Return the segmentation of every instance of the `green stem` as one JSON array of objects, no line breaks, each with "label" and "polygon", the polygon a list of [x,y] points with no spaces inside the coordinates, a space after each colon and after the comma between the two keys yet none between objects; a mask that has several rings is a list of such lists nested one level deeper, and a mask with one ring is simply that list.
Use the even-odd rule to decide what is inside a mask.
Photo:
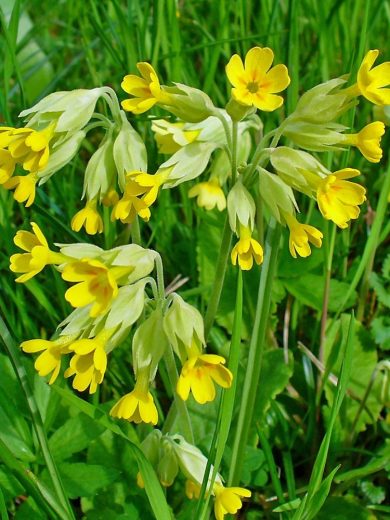
[{"label": "green stem", "polygon": [[237,146],[238,128],[238,124],[235,120],[232,123],[232,158],[231,162],[232,170],[232,187],[235,184],[237,175]]},{"label": "green stem", "polygon": [[[178,374],[174,356],[172,349],[168,346],[164,359],[174,398],[177,414],[173,414],[169,423],[172,428],[175,419],[177,415],[181,424],[181,431],[186,440],[190,443],[194,445],[194,437],[191,422],[186,404],[178,395],[176,391],[177,382],[179,377]],[[163,432],[167,432],[170,430],[166,430],[164,425]],[[171,413],[172,407],[170,411]]]},{"label": "green stem", "polygon": [[[329,243],[329,248],[326,253],[325,281],[324,288],[322,307],[321,327],[320,338],[320,346],[318,358],[323,364],[324,357],[324,353],[326,338],[326,328],[327,322],[329,301],[330,285],[331,276],[334,250],[336,235],[336,225],[332,223],[332,228],[331,235]],[[320,383],[318,387],[322,387]]]},{"label": "green stem", "polygon": [[155,260],[155,261],[157,276],[157,282],[158,294],[160,299],[163,300],[165,299],[165,292],[164,279],[163,266],[161,257],[158,253]]},{"label": "green stem", "polygon": [[19,359],[19,352],[10,334],[6,325],[0,315],[0,334],[12,363],[16,374],[18,378],[26,399],[31,416],[34,429],[49,473],[59,502],[62,508],[67,512],[68,518],[73,519],[75,518],[71,507],[66,495],[56,466],[48,445],[43,423],[32,389],[28,380],[26,371]]},{"label": "green stem", "polygon": [[141,245],[141,240],[140,227],[138,217],[137,215],[131,225],[131,233],[132,243],[134,244]]},{"label": "green stem", "polygon": [[253,332],[250,343],[248,361],[244,381],[244,385],[240,409],[233,447],[229,478],[229,486],[239,482],[242,468],[243,460],[252,420],[256,396],[260,377],[263,355],[265,348],[265,340],[271,302],[271,292],[273,279],[275,271],[281,233],[281,229],[273,217],[269,223],[269,229],[266,242],[264,262],[261,273]]}]

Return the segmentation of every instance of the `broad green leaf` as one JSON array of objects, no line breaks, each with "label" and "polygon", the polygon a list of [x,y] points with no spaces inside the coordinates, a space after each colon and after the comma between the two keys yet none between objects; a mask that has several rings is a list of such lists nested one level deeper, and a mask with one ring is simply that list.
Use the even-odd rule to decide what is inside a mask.
[{"label": "broad green leaf", "polygon": [[377,486],[372,482],[368,480],[360,482],[360,487],[364,494],[372,504],[380,504],[384,501],[386,497],[386,492],[383,486]]},{"label": "broad green leaf", "polygon": [[316,520],[344,520],[348,519],[359,520],[375,520],[376,516],[365,507],[360,505],[356,500],[342,497],[330,497],[325,503],[321,511],[316,515]]},{"label": "broad green leaf", "polygon": [[103,488],[115,481],[120,476],[120,472],[116,469],[105,465],[95,465],[83,463],[63,463],[58,466],[67,495],[71,498],[76,498],[86,496],[93,496],[98,490]]}]

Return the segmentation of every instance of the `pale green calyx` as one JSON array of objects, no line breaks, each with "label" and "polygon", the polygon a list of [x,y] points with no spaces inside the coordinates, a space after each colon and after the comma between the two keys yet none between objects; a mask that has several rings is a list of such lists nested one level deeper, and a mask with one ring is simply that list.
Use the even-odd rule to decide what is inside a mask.
[{"label": "pale green calyx", "polygon": [[87,165],[84,178],[83,197],[86,195],[88,200],[97,199],[102,199],[115,184],[117,173],[113,155],[113,146],[112,129],[110,129],[99,148],[94,153],[91,157]]},{"label": "pale green calyx", "polygon": [[292,189],[276,175],[269,172],[262,168],[259,171],[259,193],[265,203],[277,221],[282,222],[283,217],[281,212],[284,212],[288,214],[295,214],[295,210],[299,210],[292,190]]},{"label": "pale green calyx", "polygon": [[256,208],[254,200],[249,192],[245,187],[240,178],[238,180],[230,191],[227,198],[227,204],[230,226],[233,232],[238,232],[240,225],[249,228],[253,231]]},{"label": "pale green calyx", "polygon": [[194,123],[196,123],[204,120],[213,114],[215,108],[209,96],[200,90],[180,83],[174,83],[175,87],[163,87],[164,91],[167,95],[166,99],[169,99],[169,103],[162,105],[165,109],[184,121]]}]

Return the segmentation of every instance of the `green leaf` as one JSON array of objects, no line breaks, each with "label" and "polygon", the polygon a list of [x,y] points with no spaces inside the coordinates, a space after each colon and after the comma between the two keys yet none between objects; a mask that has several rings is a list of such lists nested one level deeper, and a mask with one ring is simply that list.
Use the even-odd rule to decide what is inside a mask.
[{"label": "green leaf", "polygon": [[56,430],[49,440],[49,446],[54,457],[58,460],[63,460],[70,457],[70,456],[83,450],[89,446],[90,442],[97,438],[105,429],[104,427],[84,414],[78,414],[74,417],[73,417],[64,423],[61,427]]},{"label": "green leaf", "polygon": [[281,505],[274,509],[273,510],[274,513],[279,513],[296,510],[300,506],[301,502],[301,498],[297,498],[293,500]]},{"label": "green leaf", "polygon": [[370,278],[369,277],[371,287],[375,290],[378,299],[381,304],[390,309],[390,293],[388,285],[383,277],[382,277],[376,273],[371,273]]},{"label": "green leaf", "polygon": [[366,480],[360,483],[360,487],[363,492],[370,502],[374,504],[380,504],[386,499],[386,494],[385,490],[382,486],[378,486],[374,485],[372,481]]},{"label": "green leaf", "polygon": [[258,394],[256,400],[254,417],[255,415],[257,423],[261,423],[265,413],[266,413],[275,397],[285,389],[293,372],[292,356],[290,359],[288,364],[285,363],[284,356],[284,352],[280,349],[275,350],[269,350],[264,353],[263,362],[261,370],[259,383],[261,390]]},{"label": "green leaf", "polygon": [[385,315],[386,316],[381,316],[374,319],[371,323],[371,331],[374,337],[375,343],[383,350],[390,350],[390,317]]},{"label": "green leaf", "polygon": [[375,520],[377,517],[364,507],[360,506],[356,500],[342,497],[330,497],[325,503],[322,509],[317,515],[316,520],[344,520],[348,519],[359,520]]},{"label": "green leaf", "polygon": [[95,465],[83,463],[63,463],[58,466],[67,495],[71,498],[85,497],[92,496],[100,489],[112,483],[119,477],[120,473],[117,469],[103,465]]},{"label": "green leaf", "polygon": [[315,518],[317,514],[321,509],[325,501],[329,494],[330,488],[334,477],[340,466],[339,464],[322,482],[317,491],[306,501],[306,505],[304,513],[302,516],[302,520],[311,520]]}]

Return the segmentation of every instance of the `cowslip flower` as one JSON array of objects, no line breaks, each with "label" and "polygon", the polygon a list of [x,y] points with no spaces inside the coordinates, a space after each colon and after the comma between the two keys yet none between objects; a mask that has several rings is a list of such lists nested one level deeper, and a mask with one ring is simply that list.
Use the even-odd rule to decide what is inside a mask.
[{"label": "cowslip flower", "polygon": [[146,62],[137,63],[137,67],[142,77],[130,74],[125,76],[121,84],[123,90],[134,97],[130,99],[124,100],[121,104],[124,110],[129,111],[135,114],[141,114],[152,108],[155,104],[164,99],[164,94],[161,89],[160,83],[157,74],[152,66]]},{"label": "cowslip flower", "polygon": [[155,120],[152,124],[152,130],[154,133],[154,137],[157,144],[159,153],[166,154],[172,154],[179,150],[182,147],[196,140],[201,132],[201,129],[186,129],[186,124],[182,122],[171,123],[162,119],[160,120]]},{"label": "cowslip flower", "polygon": [[365,56],[361,64],[357,74],[357,84],[350,88],[352,93],[360,94],[368,100],[377,105],[390,105],[390,88],[384,88],[390,85],[390,62],[385,62],[375,67],[373,65],[379,54],[379,50],[369,50]]},{"label": "cowslip flower", "polygon": [[356,176],[360,174],[358,170],[350,168],[346,168],[335,172],[322,179],[318,179],[317,190],[317,200],[318,206],[323,216],[327,219],[333,221],[336,225],[342,229],[348,227],[348,222],[352,219],[358,218],[360,211],[359,207],[366,199],[365,195],[366,191],[364,187],[356,183],[353,183],[345,180]]},{"label": "cowslip flower", "polygon": [[36,191],[36,186],[38,179],[37,172],[32,172],[28,174],[23,176],[14,176],[2,184],[4,188],[10,190],[15,190],[13,195],[15,200],[20,203],[25,202],[25,207],[28,207],[32,205],[35,199]]},{"label": "cowslip flower", "polygon": [[125,266],[108,268],[106,265],[98,260],[86,258],[78,261],[74,261],[66,264],[62,272],[62,278],[66,281],[77,283],[65,292],[65,298],[74,308],[83,307],[89,304],[93,303],[90,312],[90,317],[96,317],[104,313],[109,307],[112,301],[118,294],[118,282],[132,271],[134,267]]},{"label": "cowslip flower", "polygon": [[376,121],[367,125],[356,134],[344,134],[342,143],[354,146],[356,146],[365,158],[370,162],[377,163],[381,160],[383,153],[380,145],[381,139],[385,132],[385,127],[384,123],[380,121]]},{"label": "cowslip flower", "polygon": [[313,244],[316,247],[321,247],[323,235],[319,230],[312,226],[299,223],[297,219],[292,215],[284,213],[283,216],[290,230],[289,243],[289,248],[291,255],[295,258],[297,258],[297,254],[302,257],[308,257],[311,253],[311,249],[309,243]]},{"label": "cowslip flower", "polygon": [[223,520],[226,514],[235,514],[238,510],[242,508],[242,499],[243,497],[247,498],[251,497],[251,492],[245,488],[237,487],[225,487],[222,485],[215,484],[214,489],[215,498],[214,505],[214,513],[217,520]]},{"label": "cowslip flower", "polygon": [[223,191],[221,187],[218,182],[214,180],[210,180],[210,181],[198,183],[189,190],[188,195],[190,198],[197,197],[197,204],[199,207],[203,207],[207,210],[211,210],[216,207],[217,207],[219,211],[223,211],[226,207],[226,199]]},{"label": "cowslip flower", "polygon": [[110,415],[117,418],[124,419],[137,424],[143,422],[149,424],[156,425],[158,421],[158,414],[153,397],[149,390],[149,369],[142,369],[137,375],[137,379],[134,390],[121,398],[113,407],[110,412]]},{"label": "cowslip flower", "polygon": [[263,261],[263,250],[261,245],[256,240],[252,238],[252,233],[249,227],[245,227],[240,224],[239,229],[239,240],[232,249],[231,256],[232,265],[236,265],[238,260],[239,267],[243,270],[249,270],[252,268],[254,260],[259,266]]},{"label": "cowslip flower", "polygon": [[61,367],[61,361],[62,355],[70,353],[69,345],[73,342],[74,336],[60,336],[59,338],[53,341],[39,339],[35,339],[22,342],[20,346],[23,351],[27,353],[34,353],[41,352],[34,364],[34,367],[40,376],[45,376],[51,373],[49,384],[53,384],[57,378]]},{"label": "cowslip flower", "polygon": [[188,399],[190,392],[192,392],[194,398],[200,405],[214,400],[216,395],[215,383],[223,388],[230,388],[232,381],[232,373],[224,366],[225,360],[222,356],[211,354],[201,354],[199,350],[199,353],[191,356],[183,365],[177,384],[176,390],[179,396],[184,400]]},{"label": "cowslip flower", "polygon": [[107,355],[105,349],[107,343],[114,331],[114,329],[103,330],[97,336],[91,339],[81,339],[74,342],[69,346],[69,350],[74,352],[69,364],[69,368],[65,371],[64,376],[67,378],[75,375],[72,384],[73,388],[81,392],[86,390],[89,386],[89,393],[92,394],[96,392],[98,385],[102,383],[107,366]]},{"label": "cowslip flower", "polygon": [[16,162],[9,151],[5,149],[0,149],[0,184],[3,184],[9,180],[12,176],[15,170]]},{"label": "cowslip flower", "polygon": [[85,227],[86,232],[91,235],[95,235],[97,233],[102,233],[103,229],[103,220],[96,208],[97,204],[96,198],[92,200],[87,202],[84,208],[83,208],[74,215],[71,221],[71,229],[77,232],[80,231],[82,227]]},{"label": "cowslip flower", "polygon": [[149,208],[156,200],[159,190],[167,177],[168,173],[160,173],[152,175],[141,171],[134,171],[126,173],[126,181],[125,190],[123,196],[113,207],[111,218],[113,220],[121,220],[122,223],[132,223],[137,215],[146,221],[149,220],[151,213]]},{"label": "cowslip flower", "polygon": [[49,249],[47,241],[37,223],[31,222],[33,233],[19,229],[14,238],[14,244],[27,253],[18,253],[11,256],[10,261],[10,271],[17,273],[24,273],[16,279],[16,282],[23,283],[27,281],[43,270],[44,267],[49,264],[63,264],[66,260],[66,256],[60,253],[54,252]]},{"label": "cowslip flower", "polygon": [[195,482],[189,479],[187,479],[185,483],[185,491],[186,495],[190,500],[194,499],[198,499],[200,495],[201,487]]},{"label": "cowslip flower", "polygon": [[226,73],[230,82],[233,86],[232,93],[232,97],[238,102],[244,105],[253,106],[263,111],[272,111],[280,107],[283,103],[283,98],[275,94],[286,89],[290,82],[287,67],[281,64],[271,67],[274,57],[273,51],[269,48],[254,47],[247,52],[244,65],[240,56],[236,54],[232,56],[226,67]]}]

